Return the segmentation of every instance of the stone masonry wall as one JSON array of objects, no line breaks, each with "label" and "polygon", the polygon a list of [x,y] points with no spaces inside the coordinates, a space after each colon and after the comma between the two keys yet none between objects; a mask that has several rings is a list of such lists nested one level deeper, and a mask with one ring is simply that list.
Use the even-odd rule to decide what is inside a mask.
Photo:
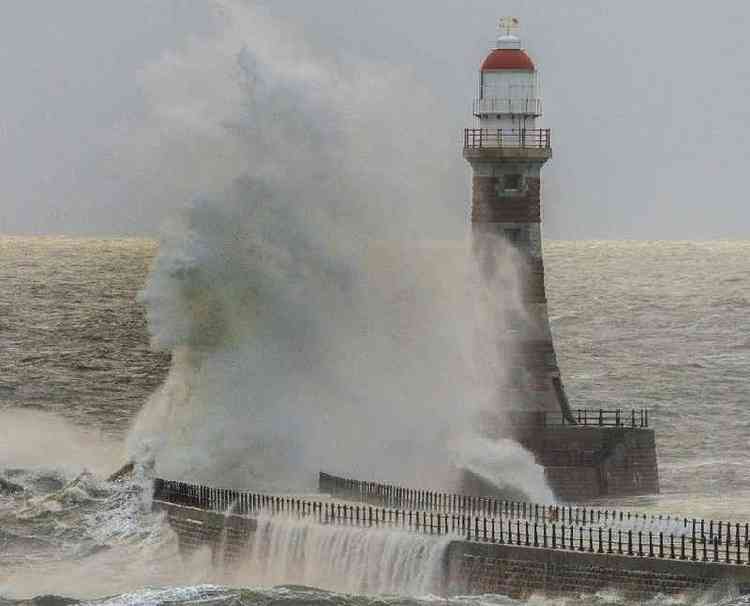
[{"label": "stone masonry wall", "polygon": [[496,176],[474,176],[473,181],[472,208],[472,223],[541,223],[540,186],[540,178],[526,177],[526,187],[524,191],[516,195],[505,195],[501,198],[497,197],[501,179]]},{"label": "stone masonry wall", "polygon": [[208,546],[211,550],[214,558],[221,557],[227,561],[231,561],[240,557],[257,526],[255,520],[249,517],[232,515],[223,515],[193,507],[178,505],[162,502],[154,502],[154,509],[165,512],[166,519],[170,526],[177,534],[180,552],[188,554],[199,548]]},{"label": "stone masonry wall", "polygon": [[600,472],[596,466],[570,466],[554,465],[545,468],[545,477],[549,486],[560,501],[571,503],[586,503],[601,497]]},{"label": "stone masonry wall", "polygon": [[[498,386],[498,400],[504,402],[512,402],[515,409],[561,412],[568,405],[559,398],[552,380],[561,381],[560,374],[548,321],[541,242],[541,183],[539,171],[544,161],[520,162],[517,157],[498,160],[477,162],[470,160],[474,171],[472,194],[471,222],[475,234],[492,233],[510,239],[513,246],[520,254],[521,262],[518,267],[521,296],[525,309],[523,313],[508,318],[510,329],[498,335],[498,348],[510,367],[507,377],[502,378],[503,385]],[[505,173],[523,174],[522,187],[519,191],[503,190]]]},{"label": "stone masonry wall", "polygon": [[647,560],[637,557],[589,553],[563,552],[550,549],[536,549],[510,545],[482,544],[456,541],[450,545],[447,560],[447,578],[446,591],[450,594],[469,594],[498,593],[518,598],[526,597],[534,593],[549,595],[591,594],[606,589],[614,589],[630,597],[644,598],[658,594],[681,594],[693,591],[704,591],[718,586],[746,590],[750,577],[750,567],[740,567],[717,563],[706,563],[676,560]]},{"label": "stone masonry wall", "polygon": [[[648,428],[626,427],[559,425],[545,425],[533,415],[529,415],[526,426],[521,418],[514,427],[514,436],[523,446],[534,454],[536,462],[544,467],[546,479],[557,497],[563,502],[582,503],[603,497],[659,494],[659,475],[654,431]],[[488,416],[482,419],[481,430],[488,437],[494,439],[503,437],[507,433],[506,424],[501,417]]]},{"label": "stone masonry wall", "polygon": [[[718,585],[735,587],[742,591],[750,591],[750,566],[734,566],[720,563],[662,559],[538,548],[514,545],[457,540],[450,543],[444,556],[442,587],[445,594],[467,594],[498,593],[516,597],[524,597],[534,593],[552,595],[591,594],[604,589],[615,589],[627,595],[642,598],[659,594],[679,594],[691,591],[703,591]],[[255,520],[248,516],[224,515],[195,508],[156,501],[154,508],[165,512],[166,519],[178,536],[181,552],[188,554],[199,547],[207,546],[211,549],[214,561],[220,557],[224,564],[240,560],[257,527]],[[372,532],[389,532],[375,528]]]},{"label": "stone masonry wall", "polygon": [[584,502],[596,498],[610,496],[630,496],[659,493],[659,480],[654,430],[646,428],[585,427],[569,426],[549,426],[530,430],[519,438],[521,443],[535,454],[538,463],[544,466],[547,479],[558,498],[567,502]]}]

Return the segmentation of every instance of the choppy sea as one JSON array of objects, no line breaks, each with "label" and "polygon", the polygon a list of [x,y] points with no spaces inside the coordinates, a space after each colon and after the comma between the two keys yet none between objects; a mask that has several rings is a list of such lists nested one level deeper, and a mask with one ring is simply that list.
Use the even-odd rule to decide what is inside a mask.
[{"label": "choppy sea", "polygon": [[[514,601],[501,595],[445,599],[427,596],[395,597],[340,593],[300,586],[247,586],[216,575],[206,562],[182,563],[174,535],[150,509],[140,477],[116,486],[101,479],[123,462],[122,439],[149,394],[163,381],[169,366],[169,355],[151,352],[143,308],[137,301],[157,245],[151,240],[1,237],[0,242],[0,598],[0,605],[26,603],[53,605],[83,602],[102,604],[421,604],[437,602],[456,604],[509,604]],[[750,242],[548,242],[545,247],[550,313],[563,376],[571,402],[577,407],[648,407],[657,436],[662,495],[617,502],[661,513],[739,520],[750,519],[750,380]],[[624,602],[615,594],[584,597],[591,604]],[[653,604],[675,604],[673,599],[655,598]]]}]

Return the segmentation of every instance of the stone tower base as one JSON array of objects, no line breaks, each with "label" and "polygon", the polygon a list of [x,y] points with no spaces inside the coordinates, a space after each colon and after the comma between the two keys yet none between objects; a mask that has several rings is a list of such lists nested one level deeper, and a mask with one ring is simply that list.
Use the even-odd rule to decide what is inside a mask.
[{"label": "stone tower base", "polygon": [[520,437],[521,444],[535,455],[537,462],[543,465],[548,483],[558,498],[565,502],[582,503],[593,499],[659,494],[659,480],[654,430],[647,428],[552,426],[535,428]]}]

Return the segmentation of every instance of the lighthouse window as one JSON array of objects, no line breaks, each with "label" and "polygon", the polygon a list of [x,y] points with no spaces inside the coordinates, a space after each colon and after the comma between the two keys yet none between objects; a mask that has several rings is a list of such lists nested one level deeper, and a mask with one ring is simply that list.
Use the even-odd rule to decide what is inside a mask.
[{"label": "lighthouse window", "polygon": [[511,243],[516,244],[520,242],[522,237],[521,229],[517,228],[513,228],[509,229],[504,229],[504,233],[507,240]]},{"label": "lighthouse window", "polygon": [[522,189],[522,174],[506,174],[503,178],[503,191],[518,191]]}]

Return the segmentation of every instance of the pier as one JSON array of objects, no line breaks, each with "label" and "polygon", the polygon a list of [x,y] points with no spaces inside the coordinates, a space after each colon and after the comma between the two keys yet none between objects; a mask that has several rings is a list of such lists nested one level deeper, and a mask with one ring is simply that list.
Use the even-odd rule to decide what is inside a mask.
[{"label": "pier", "polygon": [[658,593],[673,594],[707,590],[718,585],[730,586],[739,592],[750,591],[750,547],[748,523],[691,519],[597,508],[505,501],[492,498],[444,493],[348,479],[320,473],[320,498],[255,493],[158,479],[154,481],[153,507],[166,513],[167,520],[178,535],[183,553],[208,545],[215,561],[240,561],[260,519],[272,518],[282,525],[292,520],[314,525],[411,534],[449,541],[442,558],[439,591],[444,594],[500,592],[519,598],[538,592],[549,594],[591,593],[610,588],[641,599]]}]

